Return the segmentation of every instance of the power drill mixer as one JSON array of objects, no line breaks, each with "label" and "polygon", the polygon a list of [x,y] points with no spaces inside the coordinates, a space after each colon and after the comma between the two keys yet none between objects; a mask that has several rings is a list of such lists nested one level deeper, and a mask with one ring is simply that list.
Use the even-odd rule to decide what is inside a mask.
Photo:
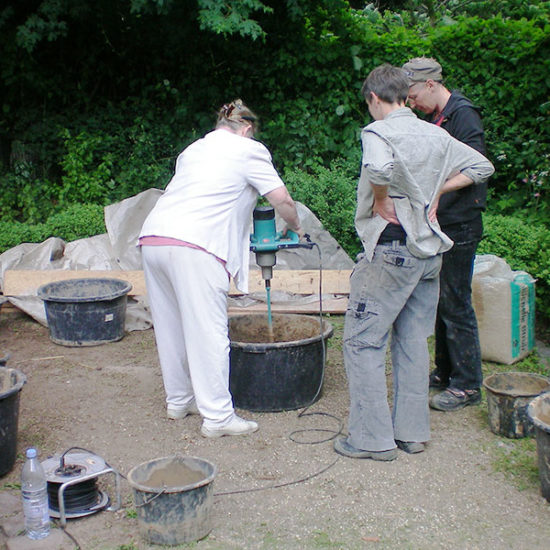
[{"label": "power drill mixer", "polygon": [[271,288],[271,280],[273,276],[273,266],[276,265],[276,252],[282,249],[303,247],[304,248],[311,248],[315,243],[300,243],[299,235],[292,231],[288,230],[285,236],[280,232],[276,232],[275,213],[273,208],[269,206],[260,206],[255,208],[253,215],[253,228],[254,232],[250,238],[250,250],[255,252],[256,262],[261,268],[266,290],[267,297],[268,317],[268,326],[271,335],[272,333],[271,298],[270,294]]}]

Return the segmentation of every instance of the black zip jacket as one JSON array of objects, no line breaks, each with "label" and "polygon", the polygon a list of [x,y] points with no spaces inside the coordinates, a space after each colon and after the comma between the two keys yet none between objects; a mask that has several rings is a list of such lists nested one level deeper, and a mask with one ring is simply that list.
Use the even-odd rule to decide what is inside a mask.
[{"label": "black zip jacket", "polygon": [[[481,213],[486,207],[487,182],[474,184],[459,190],[445,194],[441,197],[437,214],[440,225],[444,231],[448,228],[450,238],[453,226],[471,222],[479,231],[478,237],[481,238],[482,227],[481,222]],[[485,147],[484,132],[480,114],[480,109],[459,92],[455,90],[451,94],[450,98],[442,112],[443,120],[441,125],[450,135],[485,155]]]}]

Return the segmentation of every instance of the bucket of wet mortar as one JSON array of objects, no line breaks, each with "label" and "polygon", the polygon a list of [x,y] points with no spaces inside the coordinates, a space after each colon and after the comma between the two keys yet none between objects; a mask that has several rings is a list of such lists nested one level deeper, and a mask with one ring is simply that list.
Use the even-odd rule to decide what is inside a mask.
[{"label": "bucket of wet mortar", "polygon": [[123,338],[126,312],[127,296],[132,287],[130,283],[122,280],[102,278],[85,278],[58,281],[46,284],[40,287],[37,292],[38,296],[43,300],[51,339],[55,343],[71,347],[82,346],[90,346],[117,341]]},{"label": "bucket of wet mortar", "polygon": [[207,536],[212,528],[211,512],[213,497],[213,483],[217,470],[213,464],[201,458],[172,456],[151,460],[135,467],[127,474],[128,482],[132,488],[140,533],[149,542],[162,545],[175,545],[197,541]]},{"label": "bucket of wet mortar", "polygon": [[528,406],[527,413],[529,418],[535,427],[539,475],[542,495],[546,500],[550,502],[550,393],[544,393],[532,400]]},{"label": "bucket of wet mortar", "polygon": [[535,373],[519,372],[507,372],[503,373],[496,373],[485,379],[483,384],[486,390],[490,429],[496,434],[511,438],[520,438],[534,434],[534,427],[527,415],[527,408],[531,400],[546,391],[550,390],[550,380],[546,377]]},{"label": "bucket of wet mortar", "polygon": [[319,317],[293,314],[274,314],[272,319],[273,329],[273,342],[270,338],[267,316],[263,314],[234,315],[229,320],[230,348],[230,390],[236,407],[258,412],[275,412],[300,408],[310,404],[317,394],[323,379],[326,342],[333,333],[333,326],[323,319],[322,330]]}]

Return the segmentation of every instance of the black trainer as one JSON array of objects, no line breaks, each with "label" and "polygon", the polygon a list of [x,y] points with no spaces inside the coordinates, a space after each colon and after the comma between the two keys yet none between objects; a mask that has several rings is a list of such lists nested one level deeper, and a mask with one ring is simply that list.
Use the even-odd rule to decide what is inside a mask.
[{"label": "black trainer", "polygon": [[475,405],[481,403],[481,390],[462,390],[454,388],[447,388],[446,390],[433,396],[430,400],[429,404],[431,408],[442,411],[453,411],[461,409],[469,405]]}]

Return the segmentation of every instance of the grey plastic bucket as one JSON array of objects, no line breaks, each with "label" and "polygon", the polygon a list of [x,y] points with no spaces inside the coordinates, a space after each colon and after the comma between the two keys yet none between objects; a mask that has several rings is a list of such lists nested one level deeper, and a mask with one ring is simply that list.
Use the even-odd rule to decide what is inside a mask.
[{"label": "grey plastic bucket", "polygon": [[212,528],[212,517],[211,512],[213,497],[213,483],[217,470],[213,464],[201,458],[172,456],[154,459],[136,466],[128,474],[127,479],[132,488],[140,533],[148,541],[155,544],[176,545],[200,540],[208,535]]},{"label": "grey plastic bucket", "polygon": [[58,281],[46,284],[40,287],[37,292],[38,296],[44,301],[45,309],[51,340],[55,343],[71,347],[84,346],[90,346],[117,341],[123,338],[126,312],[127,296],[132,287],[127,281],[105,278],[85,278]]},{"label": "grey plastic bucket", "polygon": [[321,327],[319,317],[293,314],[274,314],[272,319],[274,342],[269,341],[268,323],[266,314],[246,314],[230,317],[229,322],[230,348],[230,390],[236,407],[258,412],[275,412],[296,409],[308,405],[320,396],[320,389],[322,384],[327,340],[333,333],[333,326],[324,319]]},{"label": "grey plastic bucket", "polygon": [[550,503],[550,393],[544,393],[532,400],[528,406],[527,413],[535,428],[537,448],[537,454],[542,496]]},{"label": "grey plastic bucket", "polygon": [[511,438],[520,438],[534,434],[534,427],[527,415],[527,408],[531,400],[545,391],[550,390],[550,380],[546,377],[535,373],[519,372],[506,372],[504,373],[496,373],[485,379],[483,384],[487,392],[487,398],[490,429],[496,434]]},{"label": "grey plastic bucket", "polygon": [[26,381],[26,376],[19,370],[10,368],[0,367],[0,477],[6,474],[13,468],[16,458],[18,423],[19,412],[20,392]]}]

